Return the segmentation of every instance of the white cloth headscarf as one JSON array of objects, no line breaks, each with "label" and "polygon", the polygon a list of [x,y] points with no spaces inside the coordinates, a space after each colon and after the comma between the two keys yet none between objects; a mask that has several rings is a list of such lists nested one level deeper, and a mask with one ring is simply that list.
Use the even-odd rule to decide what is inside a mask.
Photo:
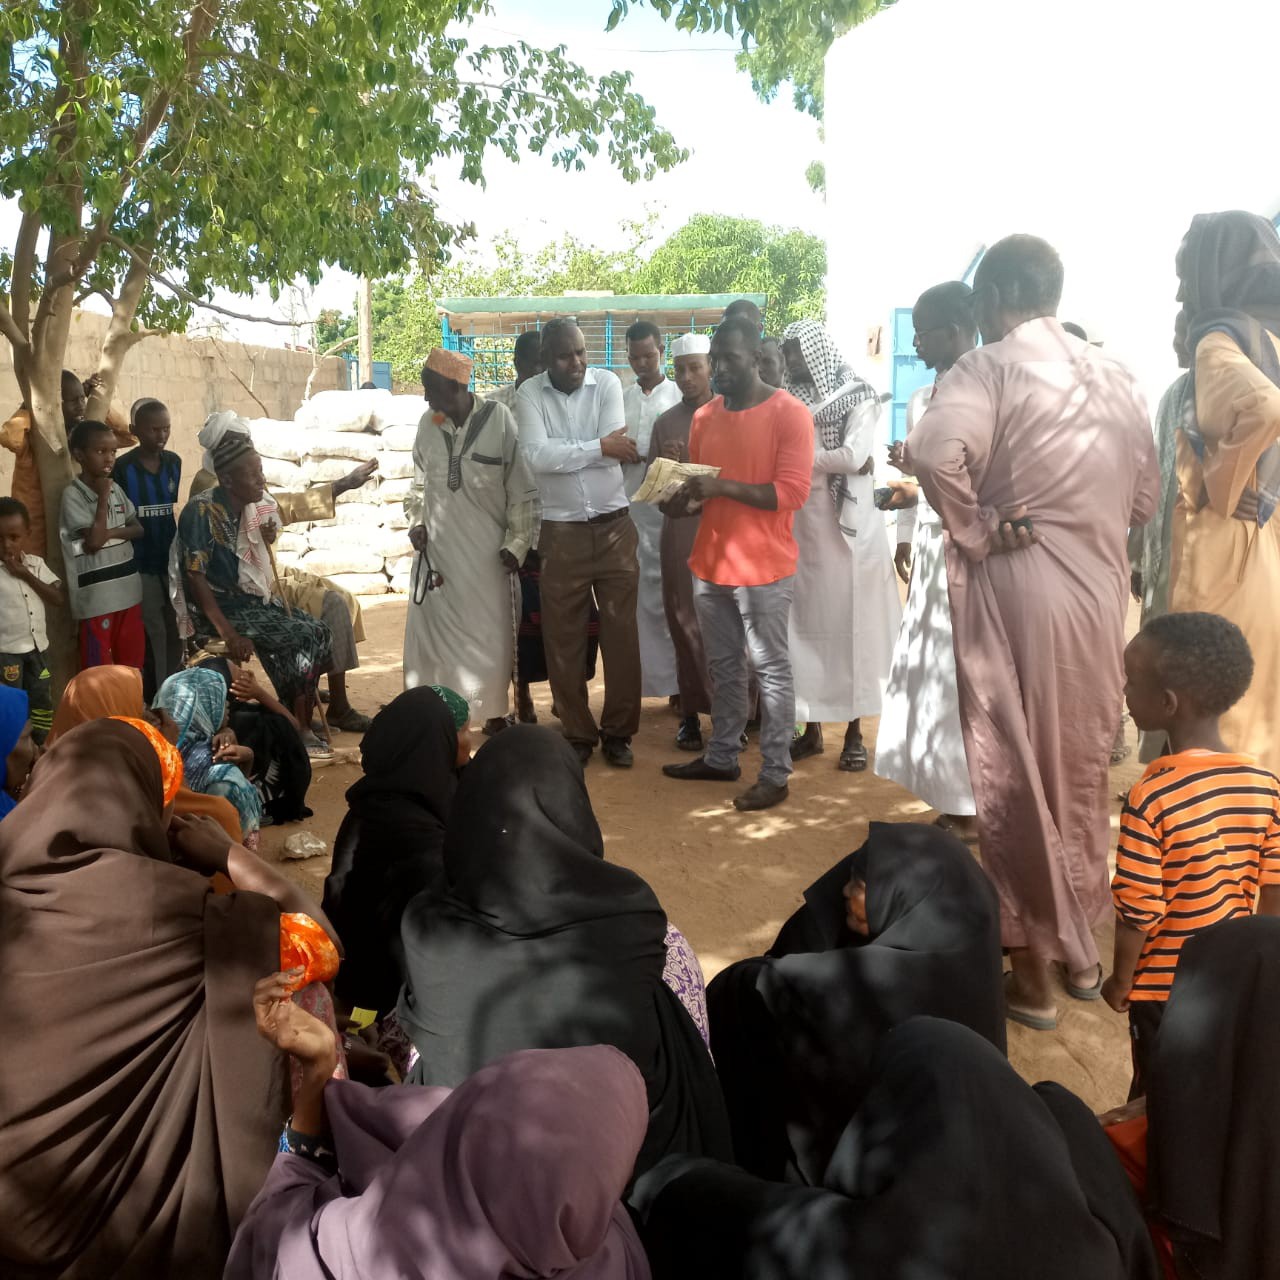
[{"label": "white cloth headscarf", "polygon": [[[242,512],[237,539],[237,553],[240,563],[238,582],[245,591],[269,601],[275,593],[275,573],[271,554],[261,532],[263,523],[279,523],[277,502],[265,491],[260,503],[247,505]],[[211,453],[228,434],[235,433],[252,436],[247,420],[231,411],[221,411],[210,414],[198,435],[198,442],[204,449],[202,465],[207,471],[217,473]]]}]

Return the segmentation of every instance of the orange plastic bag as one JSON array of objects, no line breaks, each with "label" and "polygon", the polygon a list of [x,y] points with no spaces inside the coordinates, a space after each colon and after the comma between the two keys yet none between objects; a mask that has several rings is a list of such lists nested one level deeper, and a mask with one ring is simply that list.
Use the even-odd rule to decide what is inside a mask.
[{"label": "orange plastic bag", "polygon": [[301,913],[284,913],[280,919],[280,969],[285,972],[298,967],[304,968],[304,973],[292,984],[295,991],[314,982],[329,982],[337,975],[340,961],[336,948],[324,929],[308,915]]}]

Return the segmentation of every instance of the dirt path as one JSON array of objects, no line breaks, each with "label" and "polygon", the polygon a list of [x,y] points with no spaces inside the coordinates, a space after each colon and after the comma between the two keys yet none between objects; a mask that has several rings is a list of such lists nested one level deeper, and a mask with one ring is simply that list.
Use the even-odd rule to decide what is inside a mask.
[{"label": "dirt path", "polygon": [[[789,802],[775,810],[749,817],[732,808],[733,785],[675,783],[661,777],[661,764],[682,757],[671,745],[678,722],[663,702],[645,703],[640,733],[633,744],[637,763],[630,772],[606,768],[597,756],[587,770],[589,790],[605,837],[608,857],[643,874],[698,952],[708,980],[733,960],[760,953],[800,901],[802,890],[841,856],[863,843],[870,820],[930,821],[935,815],[902,789],[871,774],[840,774],[835,767],[843,726],[827,726],[828,753],[798,765]],[[1124,1101],[1130,1077],[1127,1022],[1100,1002],[1080,1003],[1062,993],[1058,1031],[1044,1034],[1010,1024],[1010,1059],[1027,1080],[1055,1079],[1075,1091],[1097,1111]],[[366,603],[367,640],[361,650],[362,669],[351,678],[352,702],[370,714],[399,693],[405,603],[399,598]],[[316,771],[309,799],[316,814],[309,822],[263,832],[263,852],[273,858],[286,836],[307,828],[330,845],[345,811],[344,792],[359,775],[358,764],[336,764]],[[284,864],[292,876],[319,895],[329,861],[327,856]],[[1113,793],[1132,784],[1140,770],[1133,757],[1112,771]],[[551,726],[548,685],[534,686],[540,721]],[[753,744],[743,761],[744,778],[754,776],[759,760]],[[1111,959],[1110,925],[1097,933],[1106,964]],[[876,720],[863,721],[869,749],[873,749]],[[338,747],[356,747],[358,738],[336,734]],[[1113,830],[1118,827],[1119,802],[1113,803]]]}]

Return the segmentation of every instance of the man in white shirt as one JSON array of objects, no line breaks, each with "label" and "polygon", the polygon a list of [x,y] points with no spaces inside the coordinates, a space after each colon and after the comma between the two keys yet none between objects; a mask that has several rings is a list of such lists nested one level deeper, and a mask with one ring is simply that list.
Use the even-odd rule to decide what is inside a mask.
[{"label": "man in white shirt", "polygon": [[[621,382],[611,371],[588,368],[584,336],[574,321],[556,318],[543,327],[542,349],[545,372],[523,382],[515,403],[521,450],[539,485],[544,515],[540,534],[542,629],[552,694],[565,732],[585,765],[599,740],[607,763],[620,767],[631,767],[630,739],[639,727],[641,677],[636,613],[639,576],[636,529],[631,519],[622,466],[640,461],[636,444],[626,433]],[[600,613],[600,643],[606,670],[606,695],[599,728],[591,712],[585,675],[588,617],[593,594]]]},{"label": "man in white shirt", "polygon": [[[660,544],[664,518],[656,505],[643,503],[633,506],[631,514],[639,535],[639,584],[637,613],[643,697],[670,697],[678,693],[675,652],[664,608]],[[644,481],[654,423],[665,411],[681,402],[681,394],[675,383],[665,377],[665,350],[661,331],[650,321],[636,321],[626,332],[628,359],[637,380],[624,390],[623,400],[627,434],[635,443],[641,460],[623,468],[627,495],[634,495]]]}]

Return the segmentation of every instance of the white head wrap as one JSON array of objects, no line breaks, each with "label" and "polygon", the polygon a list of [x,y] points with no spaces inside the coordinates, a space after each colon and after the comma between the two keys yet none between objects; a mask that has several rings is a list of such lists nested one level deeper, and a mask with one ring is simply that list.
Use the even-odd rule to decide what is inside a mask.
[{"label": "white head wrap", "polygon": [[710,336],[702,334],[691,333],[680,336],[673,341],[671,349],[672,359],[687,356],[710,354]]},{"label": "white head wrap", "polygon": [[203,448],[202,466],[206,471],[215,472],[215,467],[212,456],[212,451],[228,433],[251,434],[247,420],[231,411],[221,411],[210,414],[197,436],[198,442]]}]

